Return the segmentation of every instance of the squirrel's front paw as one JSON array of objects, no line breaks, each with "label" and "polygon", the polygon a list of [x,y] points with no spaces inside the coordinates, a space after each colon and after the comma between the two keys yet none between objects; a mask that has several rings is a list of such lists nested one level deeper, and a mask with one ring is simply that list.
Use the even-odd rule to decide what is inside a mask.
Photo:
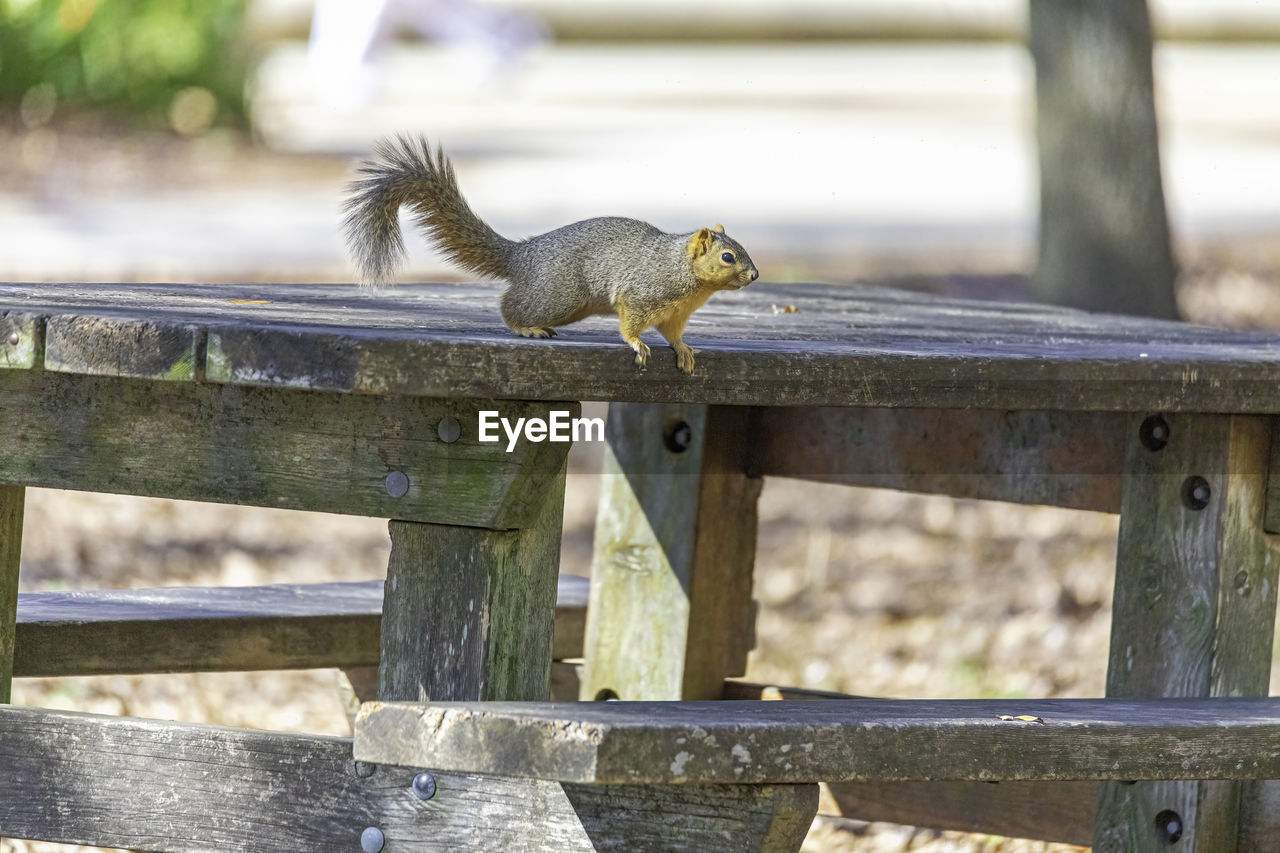
[{"label": "squirrel's front paw", "polygon": [[555,337],[556,333],[554,329],[550,327],[513,327],[513,331],[520,336],[542,339]]},{"label": "squirrel's front paw", "polygon": [[635,360],[635,364],[642,368],[646,366],[648,358],[650,354],[650,348],[642,341],[636,340],[630,344],[636,353]]},{"label": "squirrel's front paw", "polygon": [[695,359],[693,349],[686,345],[675,347],[678,368],[684,373],[689,374],[693,373]]}]

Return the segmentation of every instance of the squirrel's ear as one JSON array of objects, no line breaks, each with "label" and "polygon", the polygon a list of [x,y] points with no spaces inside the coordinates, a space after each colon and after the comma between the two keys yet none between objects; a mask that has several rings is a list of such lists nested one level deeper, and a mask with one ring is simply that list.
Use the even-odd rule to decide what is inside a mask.
[{"label": "squirrel's ear", "polygon": [[716,224],[713,229],[716,233],[724,234],[725,230],[722,224]]},{"label": "squirrel's ear", "polygon": [[704,227],[700,229],[691,236],[686,246],[686,253],[691,258],[695,258],[706,253],[710,250],[713,240],[712,233],[710,229]]}]

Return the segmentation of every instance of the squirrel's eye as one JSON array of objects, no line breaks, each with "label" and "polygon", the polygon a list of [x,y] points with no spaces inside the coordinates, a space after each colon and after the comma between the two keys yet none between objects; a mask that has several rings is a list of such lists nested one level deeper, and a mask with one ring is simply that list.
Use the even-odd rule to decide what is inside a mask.
[{"label": "squirrel's eye", "polygon": [[729,252],[726,252],[721,255],[721,260],[727,264],[732,264],[735,262],[735,258],[733,254]]}]

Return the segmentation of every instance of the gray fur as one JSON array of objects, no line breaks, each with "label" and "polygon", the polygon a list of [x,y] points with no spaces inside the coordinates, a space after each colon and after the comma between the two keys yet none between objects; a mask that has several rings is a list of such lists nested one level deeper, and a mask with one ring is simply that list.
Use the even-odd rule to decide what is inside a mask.
[{"label": "gray fur", "polygon": [[401,205],[409,205],[417,225],[432,238],[442,253],[460,266],[478,274],[500,278],[506,276],[506,259],[515,244],[499,235],[472,210],[458,188],[452,165],[439,147],[434,153],[425,138],[412,139],[403,136],[376,144],[372,158],[359,169],[364,178],[351,184],[351,195],[345,205],[343,227],[349,250],[363,286],[376,288],[389,283],[406,254],[398,218]]},{"label": "gray fur", "polygon": [[681,340],[686,319],[717,290],[742,288],[759,276],[747,252],[718,225],[688,234],[670,234],[638,220],[610,217],[583,220],[516,243],[501,236],[475,214],[459,190],[452,165],[439,147],[433,152],[426,139],[401,137],[378,145],[360,172],[364,177],[352,184],[343,224],[346,240],[363,286],[378,287],[390,281],[405,252],[398,218],[401,205],[409,205],[416,223],[451,261],[471,272],[509,280],[501,300],[502,318],[518,335],[552,337],[555,327],[595,314],[618,314],[622,336],[635,352],[637,364],[644,365],[650,350],[638,337],[647,328],[656,326],[676,350],[678,366],[685,372],[693,371],[693,350]]},{"label": "gray fur", "polygon": [[[665,233],[645,222],[620,217],[603,217],[576,222],[517,243],[510,257],[508,276],[512,286],[502,295],[503,318],[518,319],[518,326],[558,326],[593,314],[615,314],[619,293],[641,294],[661,290],[668,298],[695,290],[698,285],[683,251],[690,236]],[[654,279],[657,270],[665,272],[660,285]]]}]

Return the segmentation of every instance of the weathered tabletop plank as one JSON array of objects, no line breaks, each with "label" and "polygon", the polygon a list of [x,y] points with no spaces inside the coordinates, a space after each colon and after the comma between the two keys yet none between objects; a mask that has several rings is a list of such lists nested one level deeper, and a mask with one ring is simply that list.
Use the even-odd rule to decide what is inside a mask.
[{"label": "weathered tabletop plank", "polygon": [[[593,783],[779,783],[851,781],[1165,779],[1280,779],[1280,700],[1276,699],[1074,700],[906,700],[854,699],[843,701],[520,703],[367,703],[356,721],[355,756],[364,760]],[[1043,722],[998,719],[1000,715],[1039,717]]]},{"label": "weathered tabletop plank", "polygon": [[594,318],[561,330],[557,340],[535,341],[513,337],[502,324],[496,307],[500,285],[403,285],[372,297],[349,285],[156,285],[0,284],[0,323],[15,341],[0,365],[169,379],[412,395],[542,399],[695,402],[721,404],[1280,412],[1280,335],[1219,330],[1137,318],[1097,315],[1043,306],[969,301],[859,286],[768,284],[717,297],[691,318],[687,336],[701,352],[694,376],[681,375],[666,348],[657,350],[648,370],[638,371],[609,318]]},{"label": "weathered tabletop plank", "polygon": [[[377,666],[384,581],[216,588],[198,587],[23,593],[18,598],[14,675],[31,677],[137,673]],[[557,591],[554,657],[561,660],[582,655],[588,579],[561,574]]]}]

